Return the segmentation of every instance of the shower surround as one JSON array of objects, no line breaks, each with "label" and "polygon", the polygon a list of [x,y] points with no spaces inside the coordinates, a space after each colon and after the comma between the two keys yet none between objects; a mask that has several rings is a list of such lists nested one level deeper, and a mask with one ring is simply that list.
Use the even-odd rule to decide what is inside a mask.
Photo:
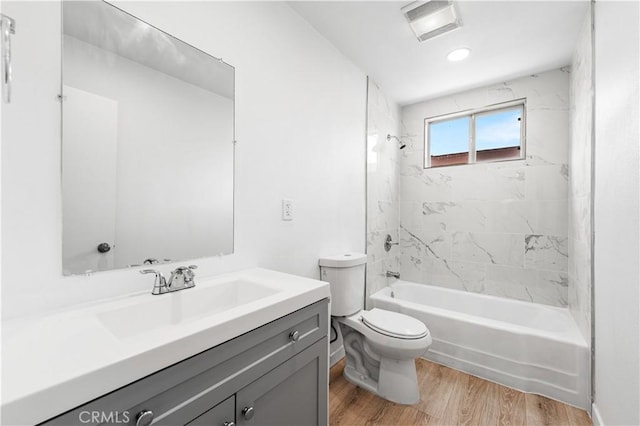
[{"label": "shower surround", "polygon": [[[400,204],[399,236],[400,240],[399,265],[403,280],[557,306],[566,306],[568,302],[568,218],[569,83],[570,73],[568,68],[562,68],[448,96],[404,107],[402,111],[406,147],[400,154],[399,200]],[[526,97],[526,160],[424,169],[424,118],[487,106]]]}]

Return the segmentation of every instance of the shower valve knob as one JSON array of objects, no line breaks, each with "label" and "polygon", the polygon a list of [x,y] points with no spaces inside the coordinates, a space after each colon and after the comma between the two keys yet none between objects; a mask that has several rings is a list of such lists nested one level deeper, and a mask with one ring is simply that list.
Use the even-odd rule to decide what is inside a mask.
[{"label": "shower valve knob", "polygon": [[388,252],[390,251],[393,245],[399,245],[399,243],[397,242],[393,242],[391,235],[387,234],[385,241],[384,246],[385,251]]}]

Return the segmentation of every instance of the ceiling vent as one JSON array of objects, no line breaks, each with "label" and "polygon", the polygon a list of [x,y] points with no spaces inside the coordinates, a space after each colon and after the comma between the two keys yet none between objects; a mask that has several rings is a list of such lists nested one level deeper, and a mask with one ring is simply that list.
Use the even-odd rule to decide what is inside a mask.
[{"label": "ceiling vent", "polygon": [[463,25],[458,15],[453,1],[431,0],[429,1],[415,1],[405,6],[401,9],[406,18],[419,41],[424,41],[453,30]]}]

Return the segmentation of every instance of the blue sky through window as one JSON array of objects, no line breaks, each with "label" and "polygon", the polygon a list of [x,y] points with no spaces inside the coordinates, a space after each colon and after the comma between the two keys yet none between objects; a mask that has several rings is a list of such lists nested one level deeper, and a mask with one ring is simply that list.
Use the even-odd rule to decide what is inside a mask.
[{"label": "blue sky through window", "polygon": [[430,155],[435,156],[456,153],[468,152],[469,148],[469,126],[470,116],[449,120],[430,123]]},{"label": "blue sky through window", "polygon": [[519,108],[487,114],[484,114],[476,116],[476,151],[491,149],[513,147],[520,147],[521,129],[521,110]]}]

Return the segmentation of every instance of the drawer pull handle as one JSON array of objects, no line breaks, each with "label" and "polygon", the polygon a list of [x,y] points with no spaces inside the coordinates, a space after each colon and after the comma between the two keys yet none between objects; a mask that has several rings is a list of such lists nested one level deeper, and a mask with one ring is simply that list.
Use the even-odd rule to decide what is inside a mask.
[{"label": "drawer pull handle", "polygon": [[224,422],[223,426],[235,426],[235,422],[231,421],[232,422]]},{"label": "drawer pull handle", "polygon": [[298,341],[300,336],[300,335],[299,331],[294,331],[289,334],[289,336],[290,340],[294,342]]},{"label": "drawer pull handle", "polygon": [[250,420],[254,415],[255,414],[254,409],[253,407],[244,407],[242,411],[242,414],[245,420]]},{"label": "drawer pull handle", "polygon": [[149,426],[153,420],[154,416],[154,413],[150,410],[143,410],[136,415],[136,426]]}]

